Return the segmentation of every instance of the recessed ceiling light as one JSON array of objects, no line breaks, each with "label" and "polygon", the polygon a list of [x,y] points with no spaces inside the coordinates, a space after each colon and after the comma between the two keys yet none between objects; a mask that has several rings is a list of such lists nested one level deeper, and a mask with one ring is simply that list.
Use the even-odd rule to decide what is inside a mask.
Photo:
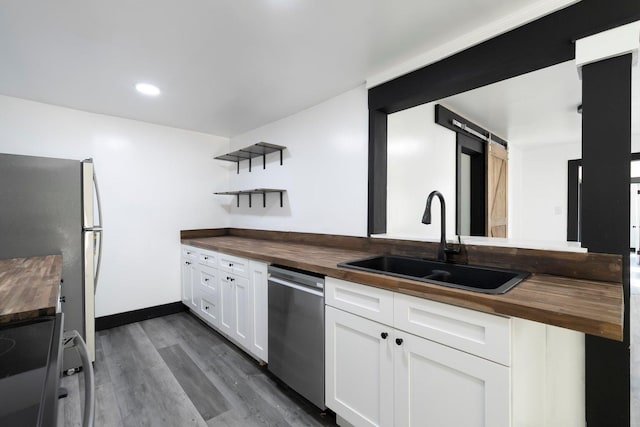
[{"label": "recessed ceiling light", "polygon": [[160,92],[159,88],[154,85],[146,83],[137,83],[135,86],[136,90],[141,93],[148,96],[157,96],[161,93]]}]

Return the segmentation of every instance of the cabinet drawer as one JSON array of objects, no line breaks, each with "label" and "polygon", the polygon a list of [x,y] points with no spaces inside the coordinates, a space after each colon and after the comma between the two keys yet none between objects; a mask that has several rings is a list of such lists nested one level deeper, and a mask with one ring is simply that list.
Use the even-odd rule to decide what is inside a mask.
[{"label": "cabinet drawer", "polygon": [[394,297],[393,292],[382,289],[346,281],[330,277],[326,277],[325,284],[325,303],[329,305],[366,318],[388,325],[393,325],[393,312],[394,308],[393,303]]},{"label": "cabinet drawer", "polygon": [[199,284],[202,289],[209,292],[217,293],[217,281],[218,271],[215,269],[204,265],[199,268]]},{"label": "cabinet drawer", "polygon": [[224,272],[219,272],[218,275],[220,283],[226,283],[232,287],[238,286],[247,288],[249,283],[248,278],[238,276],[233,274],[229,274]]},{"label": "cabinet drawer", "polygon": [[396,294],[394,301],[394,324],[395,328],[478,356],[508,366],[510,365],[510,332],[511,322],[509,318],[489,314],[402,294]]},{"label": "cabinet drawer", "polygon": [[217,268],[218,266],[218,254],[215,252],[210,251],[206,250],[201,250],[201,251],[199,255],[199,262],[201,265],[205,265],[213,268]]},{"label": "cabinet drawer", "polygon": [[184,257],[193,259],[197,259],[198,255],[198,249],[195,248],[190,246],[182,245],[182,256]]},{"label": "cabinet drawer", "polygon": [[219,315],[218,296],[209,292],[204,292],[200,299],[200,305],[199,312],[200,316],[204,319],[209,323],[217,327],[219,323]]},{"label": "cabinet drawer", "polygon": [[238,276],[244,277],[248,277],[248,260],[246,259],[230,255],[220,253],[218,256],[218,268],[223,271],[231,273]]}]

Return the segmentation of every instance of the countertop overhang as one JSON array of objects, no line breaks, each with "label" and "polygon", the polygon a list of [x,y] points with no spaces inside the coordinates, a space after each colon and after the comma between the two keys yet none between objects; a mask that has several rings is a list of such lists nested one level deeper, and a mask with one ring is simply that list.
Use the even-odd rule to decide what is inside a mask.
[{"label": "countertop overhang", "polygon": [[0,260],[0,324],[16,321],[35,319],[42,316],[55,316],[58,302],[59,288],[62,271],[62,255],[49,255],[36,257],[6,259]]},{"label": "countertop overhang", "polygon": [[214,237],[182,237],[183,244],[263,261],[274,264],[297,268],[337,278],[386,289],[397,292],[499,315],[511,316],[556,326],[618,341],[623,341],[623,326],[624,304],[622,283],[589,280],[546,274],[535,273],[507,293],[499,295],[484,294],[415,281],[337,267],[338,263],[380,254],[365,251],[305,243],[227,235]]}]

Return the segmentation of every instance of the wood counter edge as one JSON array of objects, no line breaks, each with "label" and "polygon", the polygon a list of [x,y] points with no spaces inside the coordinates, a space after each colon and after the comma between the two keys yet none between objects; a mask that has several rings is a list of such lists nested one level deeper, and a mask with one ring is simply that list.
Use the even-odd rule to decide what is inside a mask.
[{"label": "wood counter edge", "polygon": [[61,277],[63,264],[62,255],[57,254],[32,257],[24,257],[0,260],[0,263],[4,263],[17,262],[21,260],[25,262],[33,261],[37,261],[42,263],[41,267],[46,268],[40,275],[44,287],[45,287],[46,302],[42,302],[40,306],[34,307],[21,307],[17,309],[13,309],[2,306],[0,301],[0,325],[4,325],[16,321],[22,321],[33,320],[42,317],[54,316],[56,313],[59,295],[58,291]]},{"label": "wood counter edge", "polygon": [[[226,245],[217,245],[210,241],[203,245],[195,239],[181,239],[181,243],[203,249],[218,251],[233,255],[305,270],[324,275],[409,295],[454,305],[487,313],[520,318],[569,329],[588,334],[618,341],[623,341],[623,321],[624,307],[621,283],[576,279],[550,275],[534,274],[519,284],[510,293],[520,288],[526,290],[528,281],[542,278],[568,280],[575,284],[583,283],[593,286],[602,286],[603,291],[613,292],[615,299],[620,301],[620,314],[616,319],[599,316],[587,317],[568,312],[560,307],[555,309],[542,307],[509,298],[509,292],[501,295],[486,294],[378,274],[318,264],[311,261],[298,261],[254,251],[230,248]],[[360,251],[344,250],[353,254],[353,259],[375,254]]]}]

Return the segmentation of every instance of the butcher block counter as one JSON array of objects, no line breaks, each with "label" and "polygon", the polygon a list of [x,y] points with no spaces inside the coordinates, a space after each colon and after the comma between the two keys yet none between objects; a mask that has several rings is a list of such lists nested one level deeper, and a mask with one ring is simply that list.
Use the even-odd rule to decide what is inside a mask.
[{"label": "butcher block counter", "polygon": [[[338,263],[386,253],[415,256],[412,252],[420,248],[424,258],[435,258],[436,245],[430,245],[423,242],[373,242],[380,239],[318,235],[299,233],[285,233],[231,229],[181,231],[181,240],[183,244],[309,271],[337,278],[489,313],[517,317],[574,330],[596,336],[622,341],[624,306],[622,280],[622,257],[617,255],[556,253],[508,248],[465,248],[465,260],[470,264],[519,269],[531,272],[530,276],[505,294],[493,295],[452,288],[416,281],[338,267]],[[480,262],[484,256],[488,262]]]},{"label": "butcher block counter", "polygon": [[0,261],[0,324],[21,320],[29,320],[44,316],[55,316],[58,302],[60,281],[62,272],[62,255],[50,255],[37,257],[6,259]]}]

